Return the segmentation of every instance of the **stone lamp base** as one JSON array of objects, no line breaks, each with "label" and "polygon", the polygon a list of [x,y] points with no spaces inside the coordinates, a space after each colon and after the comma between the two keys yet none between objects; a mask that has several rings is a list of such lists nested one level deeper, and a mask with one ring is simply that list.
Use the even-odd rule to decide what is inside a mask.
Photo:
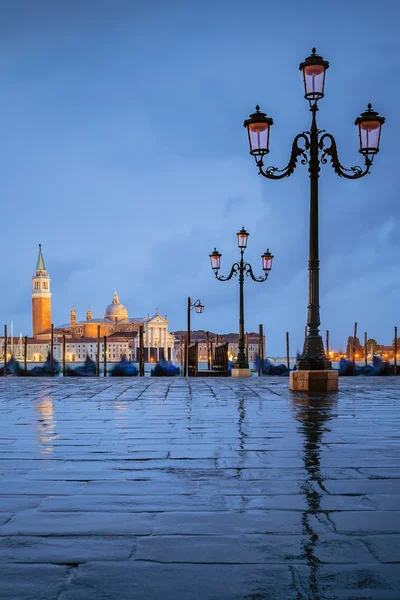
[{"label": "stone lamp base", "polygon": [[338,372],[333,370],[299,370],[299,371],[290,371],[290,390],[295,391],[305,391],[319,393],[324,393],[338,391]]},{"label": "stone lamp base", "polygon": [[233,367],[231,372],[231,376],[234,377],[251,377],[252,375],[250,368],[235,368]]}]

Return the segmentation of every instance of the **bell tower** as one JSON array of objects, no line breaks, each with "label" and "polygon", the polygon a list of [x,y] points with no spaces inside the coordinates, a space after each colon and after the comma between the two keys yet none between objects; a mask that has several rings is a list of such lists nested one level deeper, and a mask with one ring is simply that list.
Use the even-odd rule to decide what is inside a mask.
[{"label": "bell tower", "polygon": [[50,278],[46,270],[41,248],[41,244],[39,244],[39,252],[35,274],[32,278],[32,318],[33,338],[43,331],[51,327],[51,303]]}]

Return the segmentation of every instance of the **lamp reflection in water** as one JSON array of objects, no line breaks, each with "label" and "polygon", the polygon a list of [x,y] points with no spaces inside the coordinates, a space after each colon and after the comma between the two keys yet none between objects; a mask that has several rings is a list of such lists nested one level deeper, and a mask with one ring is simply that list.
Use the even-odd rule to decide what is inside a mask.
[{"label": "lamp reflection in water", "polygon": [[59,437],[55,432],[56,421],[54,419],[54,407],[52,399],[49,397],[43,397],[35,404],[35,410],[38,415],[36,426],[37,439],[41,447],[41,452],[46,458],[53,452],[53,441]]},{"label": "lamp reflection in water", "polygon": [[310,590],[313,598],[319,598],[318,579],[320,560],[316,554],[318,535],[313,529],[313,515],[321,511],[321,505],[322,493],[326,493],[324,485],[324,476],[321,472],[321,448],[323,435],[326,431],[330,431],[327,421],[337,416],[337,393],[329,396],[321,396],[296,393],[292,395],[292,404],[293,416],[298,422],[298,432],[302,435],[304,448],[302,458],[304,465],[305,476],[300,485],[306,501],[307,506],[302,515],[302,551],[309,567],[309,580]]},{"label": "lamp reflection in water", "polygon": [[[242,472],[246,467],[246,462],[247,452],[245,448],[246,442],[248,435],[244,429],[246,416],[245,401],[243,397],[239,396],[238,407],[238,422],[237,420],[238,428],[238,442],[239,446],[238,451],[238,456],[240,457],[240,461],[239,466],[235,469],[237,474],[233,476],[237,479],[242,479]],[[247,506],[249,502],[249,498],[244,494],[240,494],[241,503],[240,510],[241,512],[247,510]]]},{"label": "lamp reflection in water", "polygon": [[126,428],[128,416],[128,413],[127,413],[129,406],[128,402],[124,400],[116,400],[114,403],[115,412],[114,415],[115,426],[118,428]]}]

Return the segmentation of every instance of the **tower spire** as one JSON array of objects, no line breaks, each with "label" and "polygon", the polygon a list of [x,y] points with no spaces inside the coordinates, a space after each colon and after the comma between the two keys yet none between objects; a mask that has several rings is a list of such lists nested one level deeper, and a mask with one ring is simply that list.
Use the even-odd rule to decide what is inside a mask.
[{"label": "tower spire", "polygon": [[46,269],[43,257],[41,246],[41,244],[39,244],[39,253],[36,267],[36,271],[46,271]]}]

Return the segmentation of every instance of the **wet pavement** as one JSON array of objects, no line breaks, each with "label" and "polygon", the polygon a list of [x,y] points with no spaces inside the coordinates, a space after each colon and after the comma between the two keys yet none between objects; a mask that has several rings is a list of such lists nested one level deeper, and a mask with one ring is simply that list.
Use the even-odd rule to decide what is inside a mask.
[{"label": "wet pavement", "polygon": [[133,600],[260,600],[268,598],[362,598],[379,599],[400,598],[400,378],[341,378],[339,393],[315,398],[288,391],[288,379],[269,377],[246,380],[169,378],[149,379],[26,380],[10,378],[0,380],[0,599]]}]

